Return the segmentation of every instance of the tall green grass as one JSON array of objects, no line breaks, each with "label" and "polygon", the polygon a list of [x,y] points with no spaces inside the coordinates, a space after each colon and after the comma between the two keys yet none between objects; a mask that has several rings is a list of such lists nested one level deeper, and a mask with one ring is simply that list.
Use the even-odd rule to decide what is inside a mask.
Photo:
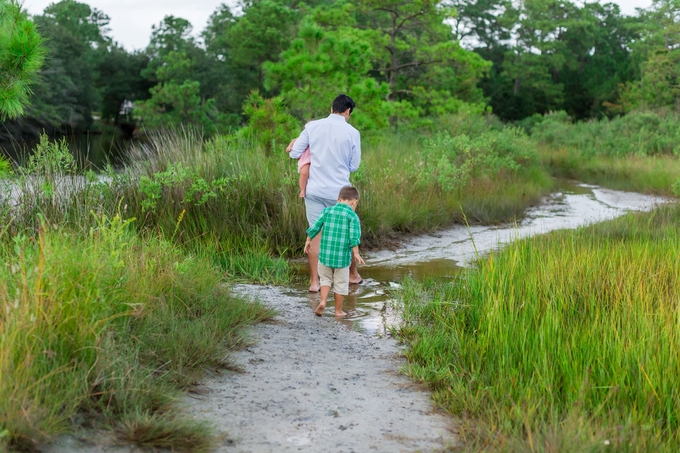
[{"label": "tall green grass", "polygon": [[555,176],[572,178],[613,188],[666,195],[680,195],[680,140],[680,116],[671,112],[633,112],[621,117],[572,123],[563,111],[532,119],[531,136],[538,143],[542,162],[548,170]]},{"label": "tall green grass", "polygon": [[[6,179],[0,207],[0,283],[0,448],[32,449],[84,420],[92,427],[112,430],[120,439],[144,446],[206,452],[214,443],[208,426],[183,418],[176,404],[177,395],[198,380],[205,368],[223,366],[229,349],[241,342],[239,327],[272,316],[267,310],[231,297],[224,280],[284,284],[292,277],[284,257],[301,253],[306,226],[303,201],[298,198],[296,163],[283,152],[271,157],[257,144],[227,136],[207,141],[188,131],[159,135],[134,151],[125,169],[98,174],[80,171],[63,143],[42,140],[34,156]],[[373,246],[387,245],[398,233],[428,231],[464,219],[491,223],[512,220],[540,198],[552,185],[527,137],[517,131],[487,127],[486,120],[451,117],[446,124],[446,131],[434,137],[396,136],[365,138],[362,167],[352,178],[363,194],[359,210],[364,226],[364,243]]]},{"label": "tall green grass", "polygon": [[621,452],[674,452],[680,450],[680,355],[677,350],[680,343],[678,301],[680,297],[680,263],[677,252],[680,246],[680,207],[675,205],[572,231],[563,231],[516,242],[478,262],[476,267],[448,284],[409,282],[403,292],[405,325],[400,329],[400,337],[408,343],[409,374],[431,385],[436,403],[465,419],[463,433],[469,451],[548,452],[614,451]]},{"label": "tall green grass", "polygon": [[541,159],[546,169],[554,176],[573,179],[600,185],[614,189],[669,196],[679,196],[680,192],[675,188],[678,184],[680,172],[680,158],[673,156],[658,155],[652,156],[634,156],[622,157],[596,156],[586,157],[573,150],[561,149],[557,150],[546,147],[541,147]]},{"label": "tall green grass", "polygon": [[[207,141],[189,131],[157,136],[133,152],[128,166],[122,171],[101,175],[75,173],[69,162],[49,166],[49,171],[25,169],[17,180],[19,197],[11,215],[14,219],[13,232],[26,226],[37,230],[39,215],[53,223],[78,229],[90,227],[89,211],[112,215],[119,210],[126,216],[136,218],[139,230],[157,232],[191,248],[209,245],[216,254],[236,255],[231,251],[251,250],[277,267],[276,256],[301,255],[307,225],[303,200],[298,198],[296,164],[281,149],[278,155],[270,156],[257,144],[232,137],[220,137]],[[387,245],[398,234],[430,231],[466,218],[471,222],[496,223],[514,220],[552,188],[552,182],[539,163],[534,145],[524,134],[512,129],[497,130],[488,126],[484,120],[452,117],[444,125],[447,129],[433,137],[404,135],[364,138],[362,166],[351,178],[363,193],[358,212],[362,220],[364,245],[376,247]],[[60,162],[63,153],[56,147],[44,158]],[[230,264],[232,271],[249,263]]]},{"label": "tall green grass", "polygon": [[597,155],[615,157],[666,155],[680,155],[680,116],[674,112],[634,111],[626,115],[608,119],[593,120],[582,122],[572,123],[565,112],[555,112],[536,120],[531,130],[531,136],[542,143],[557,148],[566,148],[578,150],[584,156],[593,156]]},{"label": "tall green grass", "polygon": [[197,381],[207,367],[222,367],[228,362],[228,350],[241,342],[240,326],[272,316],[266,308],[235,299],[221,283],[223,276],[206,257],[188,254],[166,240],[152,237],[142,240],[135,234],[131,224],[118,218],[95,217],[96,226],[84,235],[45,222],[36,236],[20,234],[0,239],[0,327],[0,432],[6,433],[0,440],[0,450],[7,448],[30,450],[62,433],[71,431],[76,420],[85,420],[90,427],[112,430],[121,440],[141,445],[171,448],[175,451],[209,451],[216,439],[208,425],[183,416],[177,405],[179,393]]}]

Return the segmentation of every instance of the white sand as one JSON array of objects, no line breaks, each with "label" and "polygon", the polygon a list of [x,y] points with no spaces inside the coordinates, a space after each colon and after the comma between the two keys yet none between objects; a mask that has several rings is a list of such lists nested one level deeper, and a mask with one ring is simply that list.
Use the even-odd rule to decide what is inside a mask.
[{"label": "white sand", "polygon": [[244,368],[242,373],[231,372],[215,376],[204,383],[207,394],[200,399],[190,401],[191,412],[197,417],[209,420],[228,435],[218,452],[384,452],[444,451],[456,444],[453,419],[437,411],[429,400],[429,393],[398,371],[405,364],[395,340],[371,337],[351,330],[334,319],[331,309],[327,309],[328,316],[317,318],[306,300],[285,295],[280,288],[240,285],[234,289],[239,293],[262,302],[278,310],[280,314],[271,322],[260,324],[253,329],[255,343],[250,347],[235,353],[233,357]]}]

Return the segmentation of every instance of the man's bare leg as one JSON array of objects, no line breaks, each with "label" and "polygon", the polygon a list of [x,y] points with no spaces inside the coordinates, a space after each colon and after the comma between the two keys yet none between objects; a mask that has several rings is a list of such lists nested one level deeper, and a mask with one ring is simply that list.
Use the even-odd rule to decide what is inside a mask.
[{"label": "man's bare leg", "polygon": [[[330,292],[330,286],[322,286],[320,289],[320,297],[321,299],[319,304],[315,310],[314,312],[317,316],[321,316],[323,313],[325,309],[327,303],[327,299]],[[336,305],[337,307],[337,303],[336,301]]]},{"label": "man's bare leg", "polygon": [[319,277],[318,270],[318,258],[321,238],[321,234],[318,234],[311,242],[311,246],[308,255],[308,259],[310,270],[310,281],[309,292],[318,292],[320,287]]},{"label": "man's bare leg", "polygon": [[342,307],[344,298],[344,296],[336,293],[334,294],[335,304],[335,316],[338,317],[343,317],[347,315],[346,313],[342,311]]},{"label": "man's bare leg", "polygon": [[358,267],[357,262],[353,256],[350,266],[349,284],[360,284],[363,280],[359,273],[358,272]]}]

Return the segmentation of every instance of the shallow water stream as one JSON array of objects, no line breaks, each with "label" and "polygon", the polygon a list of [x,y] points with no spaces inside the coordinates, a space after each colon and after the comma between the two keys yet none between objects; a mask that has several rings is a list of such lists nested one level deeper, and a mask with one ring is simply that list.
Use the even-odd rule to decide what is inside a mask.
[{"label": "shallow water stream", "polygon": [[[596,186],[560,180],[559,191],[544,198],[539,205],[528,210],[524,219],[520,222],[493,227],[483,226],[466,227],[458,225],[431,235],[418,236],[405,241],[399,249],[365,254],[366,266],[360,267],[360,272],[365,281],[364,285],[351,285],[349,294],[345,299],[343,308],[350,316],[338,321],[355,330],[374,335],[385,335],[389,333],[389,328],[399,322],[393,301],[393,291],[405,276],[412,276],[417,279],[428,278],[450,278],[475,259],[477,254],[483,255],[513,240],[560,229],[569,229],[614,218],[631,211],[649,211],[659,204],[670,201],[665,198],[635,193],[610,190]],[[307,293],[307,285],[296,285],[288,294],[304,298],[312,310],[318,304],[319,298],[318,294]],[[308,268],[305,262],[295,260],[295,266],[300,276],[307,276]],[[328,309],[326,316],[332,316],[332,310]]]}]

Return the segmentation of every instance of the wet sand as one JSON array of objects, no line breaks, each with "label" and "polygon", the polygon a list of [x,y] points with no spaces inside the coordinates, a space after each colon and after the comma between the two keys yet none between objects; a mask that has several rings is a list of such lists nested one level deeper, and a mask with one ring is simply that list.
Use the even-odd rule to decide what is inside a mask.
[{"label": "wet sand", "polygon": [[259,300],[280,312],[273,322],[263,323],[253,328],[253,345],[234,354],[232,358],[243,367],[243,372],[230,372],[207,379],[202,386],[206,393],[198,399],[190,398],[190,412],[193,416],[211,421],[221,431],[228,434],[217,451],[221,453],[236,452],[433,452],[448,451],[457,444],[454,419],[439,412],[430,401],[428,391],[398,372],[405,364],[396,341],[390,338],[380,338],[350,330],[332,316],[332,308],[321,319],[313,314],[313,306],[303,299],[285,294],[280,288],[240,285],[235,287],[236,292],[250,298]]}]

